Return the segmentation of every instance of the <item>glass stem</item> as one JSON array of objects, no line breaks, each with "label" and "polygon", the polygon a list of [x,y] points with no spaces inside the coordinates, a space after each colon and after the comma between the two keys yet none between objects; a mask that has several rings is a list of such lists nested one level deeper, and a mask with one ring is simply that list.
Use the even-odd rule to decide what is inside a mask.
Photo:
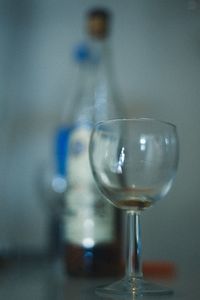
[{"label": "glass stem", "polygon": [[136,277],[138,278],[143,276],[142,272],[141,251],[141,239],[140,218],[140,213],[138,212],[128,211],[127,214],[127,243],[126,264],[126,276],[129,277]]}]

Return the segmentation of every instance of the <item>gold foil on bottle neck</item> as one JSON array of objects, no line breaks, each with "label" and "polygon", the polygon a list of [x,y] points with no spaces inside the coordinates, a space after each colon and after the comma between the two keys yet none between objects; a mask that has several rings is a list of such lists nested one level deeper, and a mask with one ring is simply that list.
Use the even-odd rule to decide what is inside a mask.
[{"label": "gold foil on bottle neck", "polygon": [[89,34],[93,37],[95,37],[99,39],[102,39],[106,37],[108,33],[108,29],[105,20],[101,19],[102,18],[94,17],[96,18],[89,19],[88,22],[88,30]]},{"label": "gold foil on bottle neck", "polygon": [[88,31],[90,35],[91,36],[98,39],[103,39],[107,37],[109,29],[110,15],[108,11],[103,9],[96,9],[92,10],[88,13],[87,26]]}]

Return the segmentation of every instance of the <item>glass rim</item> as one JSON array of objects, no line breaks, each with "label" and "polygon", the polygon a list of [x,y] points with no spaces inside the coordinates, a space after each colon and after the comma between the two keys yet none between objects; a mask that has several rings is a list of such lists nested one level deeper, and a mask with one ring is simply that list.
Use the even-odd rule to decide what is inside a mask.
[{"label": "glass rim", "polygon": [[107,124],[112,123],[110,124],[117,122],[132,121],[139,122],[143,121],[152,122],[156,122],[158,123],[167,125],[173,127],[175,130],[177,126],[171,122],[155,118],[143,117],[137,117],[135,118],[115,118],[107,120],[103,120],[96,123],[95,126],[95,127],[99,127],[103,124]]}]

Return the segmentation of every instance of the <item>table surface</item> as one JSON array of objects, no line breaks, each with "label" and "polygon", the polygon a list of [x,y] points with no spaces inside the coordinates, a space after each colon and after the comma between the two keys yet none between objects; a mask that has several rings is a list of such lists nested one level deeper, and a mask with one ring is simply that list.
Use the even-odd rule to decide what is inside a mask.
[{"label": "table surface", "polygon": [[[18,260],[0,269],[0,300],[13,300],[11,299],[19,300],[65,300],[69,299],[80,300],[97,300],[106,299],[108,298],[96,296],[94,291],[95,287],[99,285],[108,283],[113,281],[111,278],[91,279],[70,278],[65,275],[62,269],[62,265],[59,261],[49,262],[42,260],[25,260],[18,259]],[[200,271],[195,273],[189,272],[181,273],[174,279],[168,282],[164,282],[162,283],[170,287],[174,290],[174,294],[169,296],[156,296],[142,297],[142,299],[164,299],[176,300],[177,299],[200,300]],[[131,299],[126,297],[117,298],[116,296],[111,299]],[[131,300],[135,299],[133,296]]]}]

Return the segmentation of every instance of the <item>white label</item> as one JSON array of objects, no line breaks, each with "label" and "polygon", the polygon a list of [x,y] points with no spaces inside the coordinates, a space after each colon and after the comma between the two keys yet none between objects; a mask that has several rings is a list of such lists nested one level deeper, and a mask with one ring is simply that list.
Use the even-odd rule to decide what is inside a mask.
[{"label": "white label", "polygon": [[69,143],[68,172],[68,188],[66,196],[66,213],[64,217],[64,225],[65,239],[72,243],[85,246],[86,247],[91,247],[98,243],[105,243],[112,242],[114,235],[114,212],[112,206],[104,199],[102,197],[96,187],[90,167],[88,149],[91,132],[91,128],[87,126],[83,126],[81,127],[77,127],[72,131]]}]

